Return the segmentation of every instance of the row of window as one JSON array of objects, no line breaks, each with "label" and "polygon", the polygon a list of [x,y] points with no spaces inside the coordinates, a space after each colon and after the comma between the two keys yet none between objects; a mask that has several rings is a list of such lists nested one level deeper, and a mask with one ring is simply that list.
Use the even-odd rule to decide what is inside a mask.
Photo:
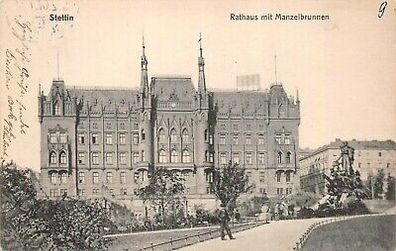
[{"label": "row of window", "polygon": [[[265,143],[264,134],[258,134],[257,139],[257,144],[260,145],[264,145]],[[239,136],[239,134],[235,133],[232,136],[232,144],[237,145],[240,143]],[[223,133],[219,135],[219,144],[224,145],[226,144],[226,134],[223,134]],[[247,134],[246,136],[245,134],[245,142],[243,142],[247,145],[251,145],[252,143],[252,136],[251,134]]]},{"label": "row of window", "polygon": [[[113,129],[113,124],[110,122],[106,122],[105,126],[106,130],[109,130]],[[126,129],[125,122],[120,122],[119,125],[119,129],[124,130]],[[94,129],[98,129],[99,127],[98,123],[97,122],[93,122],[92,121],[91,126]],[[139,125],[138,123],[133,123],[133,129],[136,130],[138,129]],[[85,125],[82,121],[79,125],[80,128],[84,128]]]},{"label": "row of window", "polygon": [[[248,131],[252,131],[252,125],[250,124],[245,124],[245,126],[244,128],[239,125],[240,124],[234,123],[236,124],[232,124],[232,130],[235,131],[239,131],[240,129]],[[227,128],[226,124],[222,123],[219,125],[219,129],[224,131],[228,129]],[[264,124],[259,124],[258,126],[259,130],[263,130],[265,129]]]},{"label": "row of window", "polygon": [[[285,175],[285,180],[286,182],[290,182],[291,180],[291,172],[286,172]],[[277,182],[281,182],[282,173],[281,172],[277,172],[276,175],[276,180]]]},{"label": "row of window", "polygon": [[49,139],[50,143],[67,143],[67,134],[65,133],[58,133],[60,132],[56,133],[54,132],[49,134]]},{"label": "row of window", "polygon": [[[92,194],[94,195],[98,195],[103,192],[98,188],[93,188],[92,190]],[[114,189],[110,188],[106,188],[104,192],[103,190],[104,193],[108,193],[115,196]],[[85,196],[86,192],[86,189],[78,189],[78,195],[81,196]],[[120,195],[128,195],[127,189],[125,188],[121,188],[120,191]]]},{"label": "row of window", "polygon": [[287,152],[286,154],[285,161],[284,160],[283,154],[282,152],[278,152],[277,157],[277,163],[280,164],[286,163],[287,164],[291,164],[292,162],[292,154],[291,152]]},{"label": "row of window", "polygon": [[[113,133],[106,133],[105,136],[105,143],[108,145],[112,145],[113,143]],[[123,145],[127,144],[126,143],[126,133],[119,133],[118,138],[118,144]],[[91,136],[91,143],[94,144],[99,144],[100,140],[99,139],[100,134],[98,133],[92,133]],[[136,145],[139,143],[139,134],[137,133],[133,133],[132,136],[132,143]],[[79,144],[85,144],[86,140],[85,139],[85,134],[81,133],[79,134],[78,135],[78,140]]]},{"label": "row of window", "polygon": [[61,164],[67,164],[67,155],[65,151],[61,151],[59,154],[59,158],[55,151],[51,151],[49,157],[49,163],[52,164],[57,164],[59,162]]},{"label": "row of window", "polygon": [[63,172],[57,173],[58,172],[53,172],[49,174],[51,184],[58,184],[58,183],[62,184],[66,184],[68,179],[68,177],[67,172]]},{"label": "row of window", "polygon": [[[251,152],[246,152],[245,155],[245,164],[253,164],[253,153]],[[257,154],[257,163],[260,164],[265,164],[266,162],[265,153],[264,153],[261,152]],[[223,152],[221,153],[220,154],[220,164],[226,164],[230,161],[229,160],[227,157],[227,153]],[[240,153],[236,152],[235,152],[233,153],[232,154],[232,162],[235,163],[240,163]]]},{"label": "row of window", "polygon": [[[179,153],[176,149],[172,149],[170,152],[170,157],[169,154],[166,150],[162,149],[159,151],[158,158],[158,162],[161,163],[166,163],[168,162],[168,158],[169,156],[170,163],[178,163],[179,161]],[[190,152],[186,149],[182,150],[181,161],[183,163],[191,163],[191,157]]]},{"label": "row of window", "polygon": [[[277,195],[281,195],[286,194],[287,195],[292,193],[292,188],[284,188],[286,189],[281,188],[277,188]],[[284,192],[285,190],[285,193]]]}]

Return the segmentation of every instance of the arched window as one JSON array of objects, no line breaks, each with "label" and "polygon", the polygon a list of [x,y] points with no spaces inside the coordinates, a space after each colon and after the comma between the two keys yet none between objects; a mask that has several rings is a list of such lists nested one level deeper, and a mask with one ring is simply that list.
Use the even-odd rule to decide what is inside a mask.
[{"label": "arched window", "polygon": [[62,172],[60,179],[61,177],[60,182],[61,183],[67,183],[67,173],[66,172]]},{"label": "arched window", "polygon": [[282,162],[282,152],[278,152],[277,158],[278,164],[281,164]]},{"label": "arched window", "polygon": [[286,172],[286,182],[290,182],[291,178],[291,173],[290,172]]},{"label": "arched window", "polygon": [[175,129],[171,129],[170,136],[171,142],[176,142],[177,140],[177,134]]},{"label": "arched window", "polygon": [[182,134],[182,140],[183,142],[187,142],[189,140],[189,136],[188,131],[187,129],[183,129]]},{"label": "arched window", "polygon": [[208,140],[208,132],[207,128],[204,132],[204,141],[207,142]]},{"label": "arched window", "polygon": [[141,131],[141,139],[142,141],[145,140],[145,131],[143,128]]},{"label": "arched window", "polygon": [[56,184],[58,179],[58,174],[56,172],[52,172],[50,176],[50,180],[52,184]]},{"label": "arched window", "polygon": [[177,163],[178,161],[178,152],[174,149],[172,149],[171,154],[171,158],[170,160],[172,160],[169,162],[173,163]]},{"label": "arched window", "polygon": [[286,163],[289,164],[291,163],[291,152],[288,152],[286,156]]},{"label": "arched window", "polygon": [[166,137],[164,129],[160,128],[162,129],[160,129],[158,135],[159,133],[159,141],[162,142],[166,141]]},{"label": "arched window", "polygon": [[160,163],[164,163],[167,162],[167,158],[166,151],[163,149],[161,149],[159,153],[159,161]]},{"label": "arched window", "polygon": [[56,101],[54,105],[54,115],[61,115],[61,106],[60,101]]},{"label": "arched window", "polygon": [[281,181],[281,172],[277,172],[276,175],[276,181],[279,182]]},{"label": "arched window", "polygon": [[57,162],[57,156],[55,152],[51,152],[50,155],[50,160],[49,158],[50,164],[56,164]]},{"label": "arched window", "polygon": [[191,159],[189,151],[186,149],[185,148],[182,152],[182,162],[185,163],[190,163],[191,161]]},{"label": "arched window", "polygon": [[65,152],[63,150],[60,154],[60,164],[66,164],[67,162],[67,156]]}]

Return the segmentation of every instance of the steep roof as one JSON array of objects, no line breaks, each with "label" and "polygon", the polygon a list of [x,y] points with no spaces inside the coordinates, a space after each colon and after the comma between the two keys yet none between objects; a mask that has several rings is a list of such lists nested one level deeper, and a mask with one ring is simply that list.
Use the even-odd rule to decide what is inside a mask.
[{"label": "steep roof", "polygon": [[238,114],[243,113],[247,115],[255,113],[265,115],[267,111],[268,92],[262,91],[240,91],[217,90],[213,91],[214,101],[218,106],[220,114],[224,114],[228,113],[230,109],[232,113]]},{"label": "steep roof", "polygon": [[192,82],[191,76],[181,75],[156,75],[151,78],[151,83],[153,87],[153,91],[158,100],[163,101],[173,100],[185,102],[193,102],[194,95],[197,93]]}]

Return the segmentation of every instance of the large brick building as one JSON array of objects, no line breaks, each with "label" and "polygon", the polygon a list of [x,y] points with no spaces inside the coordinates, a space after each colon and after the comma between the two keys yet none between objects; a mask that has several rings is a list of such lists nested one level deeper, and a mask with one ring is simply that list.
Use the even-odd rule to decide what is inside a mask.
[{"label": "large brick building", "polygon": [[185,179],[186,197],[190,204],[200,203],[213,205],[214,197],[210,190],[211,170],[214,166],[224,165],[230,160],[237,162],[246,167],[250,182],[256,184],[253,193],[257,195],[266,193],[270,196],[290,193],[299,187],[298,164],[300,105],[299,100],[287,95],[281,83],[274,83],[267,91],[209,91],[205,82],[204,61],[201,47],[198,62],[198,85],[196,89],[190,76],[152,76],[149,82],[147,62],[144,45],[141,60],[141,70],[140,89],[107,89],[74,87],[66,86],[63,80],[54,80],[47,96],[40,90],[39,101],[39,118],[41,125],[41,183],[44,188],[43,192],[53,198],[65,193],[83,198],[91,198],[109,195],[118,200],[138,202],[135,195],[137,189],[147,184],[149,167],[165,167],[180,173]]},{"label": "large brick building", "polygon": [[[396,173],[396,144],[393,140],[381,141],[374,140],[368,141],[351,140],[345,142],[354,149],[354,161],[353,168],[360,173],[362,180],[367,180],[368,176],[376,175],[379,169],[384,170],[386,176],[391,175],[395,177]],[[341,154],[341,147],[344,141],[338,139],[305,155],[300,158],[300,167],[301,190],[305,191],[325,194],[326,192],[325,180],[323,174],[329,175],[334,161],[337,161]]]}]

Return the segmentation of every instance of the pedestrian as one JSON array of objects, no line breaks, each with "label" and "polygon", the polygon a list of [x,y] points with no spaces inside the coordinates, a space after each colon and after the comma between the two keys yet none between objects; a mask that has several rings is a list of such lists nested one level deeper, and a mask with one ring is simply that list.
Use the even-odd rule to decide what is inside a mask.
[{"label": "pedestrian", "polygon": [[226,231],[228,236],[229,236],[229,239],[235,239],[232,235],[231,231],[229,227],[228,223],[230,220],[230,218],[226,207],[225,204],[222,203],[220,206],[219,216],[221,235],[221,240],[225,240],[225,235],[224,231]]},{"label": "pedestrian", "polygon": [[238,208],[235,213],[235,219],[239,224],[240,218],[240,214]]}]

